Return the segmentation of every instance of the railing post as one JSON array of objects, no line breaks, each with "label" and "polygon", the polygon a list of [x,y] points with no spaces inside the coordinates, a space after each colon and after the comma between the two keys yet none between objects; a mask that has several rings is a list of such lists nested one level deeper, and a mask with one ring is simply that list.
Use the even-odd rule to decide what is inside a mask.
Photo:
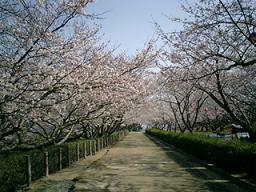
[{"label": "railing post", "polygon": [[76,146],[76,160],[79,161],[80,154],[78,153],[80,152],[79,149],[79,143],[77,143]]},{"label": "railing post", "polygon": [[44,154],[45,159],[44,157],[45,160],[45,176],[48,177],[49,173],[49,164],[48,151],[45,151]]},{"label": "railing post", "polygon": [[84,153],[84,157],[85,159],[87,154],[86,145],[86,140],[83,144]]},{"label": "railing post", "polygon": [[91,142],[92,141],[88,140],[88,155],[91,155]]},{"label": "railing post", "polygon": [[71,164],[70,153],[70,144],[68,144],[67,149],[67,156],[68,166],[72,165]]},{"label": "railing post", "polygon": [[104,137],[102,137],[101,140],[101,149],[105,148],[104,147]]},{"label": "railing post", "polygon": [[30,156],[26,156],[27,168],[27,186],[29,187],[31,184],[32,179],[31,164],[31,160]]},{"label": "railing post", "polygon": [[92,155],[92,142],[93,141],[89,140],[89,155]]},{"label": "railing post", "polygon": [[93,152],[94,150],[93,155],[95,155],[97,150],[96,147],[97,147],[96,144],[96,140],[93,140]]},{"label": "railing post", "polygon": [[94,151],[94,140],[92,140],[90,141],[91,147],[91,155],[93,155]]},{"label": "railing post", "polygon": [[98,151],[102,150],[101,149],[101,139],[99,139],[101,138],[97,139],[98,143]]},{"label": "railing post", "polygon": [[63,169],[62,168],[62,148],[59,148],[59,170]]},{"label": "railing post", "polygon": [[99,150],[99,142],[97,138],[95,140],[95,147],[97,153]]}]

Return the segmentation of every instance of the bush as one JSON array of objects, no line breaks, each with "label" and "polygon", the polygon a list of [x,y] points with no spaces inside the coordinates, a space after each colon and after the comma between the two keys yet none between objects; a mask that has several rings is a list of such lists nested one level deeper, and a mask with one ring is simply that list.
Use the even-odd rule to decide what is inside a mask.
[{"label": "bush", "polygon": [[0,156],[0,190],[1,192],[10,191],[15,191],[16,186],[26,183],[26,177],[27,179],[26,172],[26,164],[26,160],[25,155],[12,153],[7,156],[3,155]]},{"label": "bush", "polygon": [[[68,164],[77,161],[77,149],[76,147],[79,143],[79,158],[83,157],[84,153],[84,144],[86,141],[87,156],[89,152],[89,140],[79,140],[66,143],[59,146],[49,146],[45,148],[41,149],[36,149],[28,151],[13,151],[6,154],[0,154],[0,192],[12,192],[17,190],[17,188],[23,185],[26,185],[28,176],[27,175],[27,156],[30,156],[32,177],[32,181],[33,181],[42,177],[45,176],[46,171],[45,168],[45,152],[48,151],[48,165],[49,173],[53,173],[59,170],[59,155],[60,147],[62,150],[62,169],[70,165]],[[124,131],[116,131],[109,136],[113,136],[117,138],[118,135]]]},{"label": "bush", "polygon": [[48,151],[49,173],[53,173],[59,170],[59,151],[62,147],[62,168],[67,167],[68,165],[68,145],[70,152],[70,159],[72,163],[77,160],[76,153],[76,144],[80,143],[80,157],[82,156],[81,151],[83,148],[83,142],[88,142],[85,140],[81,140],[79,141],[70,142],[59,146],[49,146],[43,149],[36,149],[28,151],[13,151],[6,154],[0,154],[0,191],[3,192],[16,191],[18,186],[26,185],[27,181],[27,157],[25,156],[30,156],[31,162],[32,181],[36,180],[44,176],[45,176],[45,152]]},{"label": "bush", "polygon": [[127,128],[129,131],[141,131],[143,129],[141,125],[136,123],[135,123],[128,125]]},{"label": "bush", "polygon": [[177,147],[181,149],[186,152],[198,157],[203,160],[207,161],[208,163],[212,163],[219,167],[225,169],[230,172],[235,173],[246,172],[252,175],[256,172],[256,144],[243,143],[238,140],[230,140],[228,141],[220,139],[214,138],[210,138],[205,135],[196,133],[176,133],[164,131],[156,129],[147,129],[146,133],[160,139]]}]

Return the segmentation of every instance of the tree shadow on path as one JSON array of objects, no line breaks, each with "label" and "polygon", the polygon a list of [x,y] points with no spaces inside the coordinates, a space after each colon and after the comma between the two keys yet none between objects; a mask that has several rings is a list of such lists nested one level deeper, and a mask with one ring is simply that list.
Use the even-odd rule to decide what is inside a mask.
[{"label": "tree shadow on path", "polygon": [[189,173],[195,178],[202,181],[206,187],[207,186],[209,192],[249,192],[256,191],[250,188],[244,187],[245,183],[243,186],[239,186],[229,179],[229,178],[226,173],[218,168],[214,167],[214,165],[208,164],[205,162],[191,155],[186,153],[179,149],[171,145],[158,140],[153,137],[146,134],[145,134],[150,140],[156,144],[159,148],[165,152],[165,153],[169,158],[169,159],[174,161],[178,164],[180,165],[181,169]]}]

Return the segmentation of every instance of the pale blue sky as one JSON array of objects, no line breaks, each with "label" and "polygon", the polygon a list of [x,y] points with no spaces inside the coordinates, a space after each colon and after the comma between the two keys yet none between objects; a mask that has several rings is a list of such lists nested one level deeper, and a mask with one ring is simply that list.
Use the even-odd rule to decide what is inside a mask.
[{"label": "pale blue sky", "polygon": [[124,50],[129,54],[134,54],[137,49],[143,48],[144,43],[149,40],[155,35],[155,31],[153,21],[157,21],[162,27],[164,29],[170,31],[179,30],[179,24],[172,23],[168,20],[167,16],[184,16],[183,12],[180,7],[181,3],[181,0],[96,0],[95,3],[90,5],[88,9],[89,12],[98,14],[100,13],[107,12],[102,15],[103,19],[96,21],[102,25],[102,33],[104,33],[104,40],[110,40],[112,45],[120,45],[119,50],[117,51]]}]

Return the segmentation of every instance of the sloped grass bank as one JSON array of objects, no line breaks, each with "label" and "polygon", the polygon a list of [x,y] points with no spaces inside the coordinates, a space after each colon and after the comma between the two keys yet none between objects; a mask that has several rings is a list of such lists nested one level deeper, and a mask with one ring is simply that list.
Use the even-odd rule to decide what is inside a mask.
[{"label": "sloped grass bank", "polygon": [[230,140],[228,141],[220,139],[214,138],[210,138],[205,135],[196,133],[175,133],[167,131],[163,131],[158,129],[147,129],[146,133],[159,139],[175,146],[190,154],[195,156],[209,163],[215,164],[217,166],[233,174],[246,173],[255,184],[256,180],[256,144],[244,143],[238,140]]}]

